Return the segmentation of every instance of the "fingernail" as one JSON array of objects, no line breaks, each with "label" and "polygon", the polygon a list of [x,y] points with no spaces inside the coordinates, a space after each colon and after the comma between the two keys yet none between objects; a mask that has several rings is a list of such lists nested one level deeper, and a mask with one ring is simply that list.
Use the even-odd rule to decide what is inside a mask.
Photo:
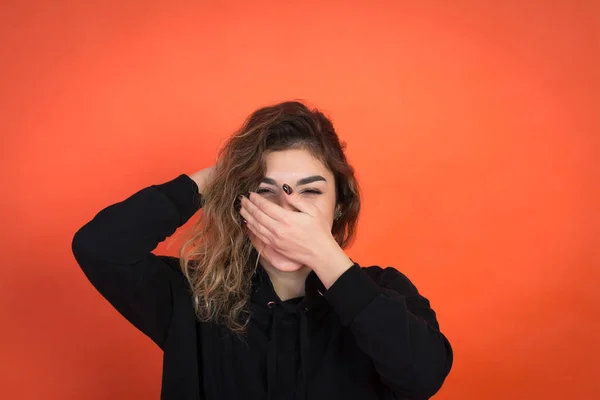
[{"label": "fingernail", "polygon": [[293,191],[291,187],[289,185],[285,184],[283,184],[283,189],[285,193],[286,191],[286,194],[291,195]]},{"label": "fingernail", "polygon": [[241,218],[243,223],[246,224],[248,224],[248,221],[244,218],[243,217]]},{"label": "fingernail", "polygon": [[249,198],[249,194],[250,194],[249,192],[245,192],[243,193],[238,195],[237,200],[241,201],[243,196],[244,197]]}]

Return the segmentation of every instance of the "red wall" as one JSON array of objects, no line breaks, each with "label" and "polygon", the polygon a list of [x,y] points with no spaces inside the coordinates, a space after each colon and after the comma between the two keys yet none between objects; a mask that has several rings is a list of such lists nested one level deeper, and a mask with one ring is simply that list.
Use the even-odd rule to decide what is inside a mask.
[{"label": "red wall", "polygon": [[[599,225],[600,179],[598,160],[600,125],[599,6],[580,1],[559,0],[538,5],[528,1],[368,2],[356,7],[346,2],[231,2],[65,1],[11,2],[0,5],[0,174],[2,190],[0,213],[3,260],[0,270],[1,355],[0,372],[2,397],[25,399],[108,399],[159,398],[161,352],[113,310],[86,281],[70,253],[71,235],[100,209],[144,187],[212,164],[217,148],[250,111],[261,105],[292,98],[304,98],[328,112],[344,138],[364,191],[364,208],[357,242],[348,253],[363,264],[393,265],[406,273],[430,299],[455,350],[455,367],[437,398],[446,400],[485,399],[590,399],[598,396],[600,367]],[[160,246],[161,252],[174,253],[175,247]]]}]

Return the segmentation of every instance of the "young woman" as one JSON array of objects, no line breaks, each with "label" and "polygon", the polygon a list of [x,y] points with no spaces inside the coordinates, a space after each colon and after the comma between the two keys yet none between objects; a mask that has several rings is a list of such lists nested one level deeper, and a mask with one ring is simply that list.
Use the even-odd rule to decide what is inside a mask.
[{"label": "young woman", "polygon": [[[131,323],[149,337],[164,351],[161,399],[249,400],[254,399],[345,399],[428,399],[436,393],[449,373],[453,359],[451,346],[440,330],[434,310],[407,277],[392,267],[363,266],[348,257],[343,250],[353,239],[360,208],[358,184],[331,122],[319,110],[312,110],[298,102],[287,102],[256,110],[219,152],[216,165],[190,175],[182,174],[172,180],[141,189],[123,201],[106,207],[74,235],[72,249],[76,260],[93,286]],[[177,258],[152,254],[154,249],[202,208],[201,215]]]}]

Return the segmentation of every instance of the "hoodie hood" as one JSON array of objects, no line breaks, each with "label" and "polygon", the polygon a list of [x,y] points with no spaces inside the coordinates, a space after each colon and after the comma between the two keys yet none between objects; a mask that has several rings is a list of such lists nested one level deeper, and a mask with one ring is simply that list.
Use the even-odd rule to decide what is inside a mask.
[{"label": "hoodie hood", "polygon": [[[331,308],[324,296],[326,289],[314,271],[310,272],[305,281],[305,295],[299,298],[282,301],[276,293],[272,283],[265,269],[259,264],[255,273],[252,284],[251,307],[253,320],[263,328],[267,345],[266,363],[267,367],[267,391],[269,400],[274,400],[284,395],[285,387],[280,387],[282,380],[286,382],[294,382],[296,389],[292,399],[301,400],[306,399],[309,373],[312,369],[313,361],[311,355],[311,327],[321,319]],[[278,366],[278,361],[285,357],[287,362]],[[290,398],[288,393],[284,398]],[[284,372],[289,369],[288,373]]]}]

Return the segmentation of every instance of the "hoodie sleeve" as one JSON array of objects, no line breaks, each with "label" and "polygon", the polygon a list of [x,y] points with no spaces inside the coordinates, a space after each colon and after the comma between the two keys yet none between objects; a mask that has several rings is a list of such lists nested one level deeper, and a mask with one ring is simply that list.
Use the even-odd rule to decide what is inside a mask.
[{"label": "hoodie sleeve", "polygon": [[137,192],[124,200],[104,208],[74,234],[72,242],[72,251],[77,262],[87,278],[96,289],[120,314],[162,348],[163,341],[170,322],[172,311],[171,285],[175,279],[185,279],[179,269],[179,258],[154,255],[152,252],[158,244],[170,236],[181,226],[201,207],[202,199],[196,184],[189,176],[182,174],[171,181],[147,187]]},{"label": "hoodie sleeve", "polygon": [[[379,267],[362,268],[356,263],[337,279],[324,295],[340,317],[342,324],[350,328],[360,348],[371,358],[382,381],[400,398],[415,399],[428,399],[438,392],[450,371],[453,361],[453,353],[450,343],[440,330],[435,314],[426,298],[420,295],[416,288],[405,275],[390,267],[383,269]],[[375,278],[371,278],[371,273],[377,273]]]}]

